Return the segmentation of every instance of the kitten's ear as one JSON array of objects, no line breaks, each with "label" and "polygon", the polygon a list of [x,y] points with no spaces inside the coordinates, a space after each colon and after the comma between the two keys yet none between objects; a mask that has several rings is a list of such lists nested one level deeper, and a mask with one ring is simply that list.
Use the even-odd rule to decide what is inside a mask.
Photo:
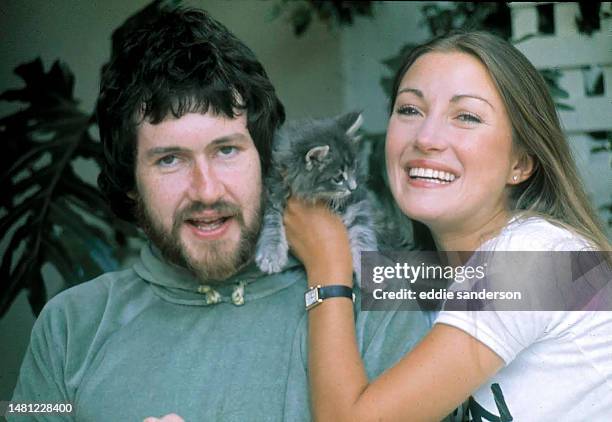
[{"label": "kitten's ear", "polygon": [[325,145],[321,146],[317,146],[310,149],[307,153],[305,157],[306,165],[306,170],[310,171],[313,167],[313,161],[320,162],[322,161],[324,157],[328,154],[329,150],[329,145]]},{"label": "kitten's ear", "polygon": [[343,128],[345,128],[346,134],[350,137],[355,137],[355,134],[361,126],[363,122],[363,118],[361,112],[350,112],[345,114],[338,117],[338,121]]}]

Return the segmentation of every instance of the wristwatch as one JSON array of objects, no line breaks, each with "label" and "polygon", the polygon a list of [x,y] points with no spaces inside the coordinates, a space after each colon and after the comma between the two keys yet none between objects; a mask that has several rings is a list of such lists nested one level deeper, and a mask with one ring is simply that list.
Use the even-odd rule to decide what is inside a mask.
[{"label": "wristwatch", "polygon": [[305,292],[305,306],[306,310],[309,310],[321,303],[326,299],[336,297],[345,297],[351,299],[354,303],[355,297],[353,291],[350,287],[343,285],[333,285],[325,286],[317,285],[310,288]]}]

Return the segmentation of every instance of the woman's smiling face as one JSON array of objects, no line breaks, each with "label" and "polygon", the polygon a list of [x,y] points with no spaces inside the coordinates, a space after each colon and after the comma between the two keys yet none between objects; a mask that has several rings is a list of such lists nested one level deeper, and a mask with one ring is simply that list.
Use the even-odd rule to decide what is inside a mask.
[{"label": "woman's smiling face", "polygon": [[511,125],[503,102],[485,66],[473,56],[458,52],[430,52],[421,56],[415,61],[402,78],[388,126],[386,141],[387,169],[392,192],[398,205],[406,215],[427,225],[434,233],[467,230],[482,226],[507,209],[506,185],[512,182],[513,157]]}]

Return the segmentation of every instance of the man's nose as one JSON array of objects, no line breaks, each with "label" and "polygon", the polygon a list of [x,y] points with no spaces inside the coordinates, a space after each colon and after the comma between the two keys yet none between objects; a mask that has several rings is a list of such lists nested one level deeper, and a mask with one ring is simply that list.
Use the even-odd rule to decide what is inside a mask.
[{"label": "man's nose", "polygon": [[447,147],[447,143],[444,137],[444,125],[442,119],[429,115],[423,120],[419,129],[416,135],[415,146],[421,151],[427,153],[441,151]]},{"label": "man's nose", "polygon": [[191,173],[191,180],[189,194],[191,200],[206,203],[213,203],[220,199],[224,194],[224,187],[222,179],[220,179],[214,167],[204,159],[200,161],[195,161]]}]

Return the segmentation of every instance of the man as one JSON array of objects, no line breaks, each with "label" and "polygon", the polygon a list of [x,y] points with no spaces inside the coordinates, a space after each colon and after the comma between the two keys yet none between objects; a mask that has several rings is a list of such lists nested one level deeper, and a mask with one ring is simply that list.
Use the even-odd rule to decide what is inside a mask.
[{"label": "man", "polygon": [[[202,11],[173,9],[132,33],[104,71],[98,105],[98,119],[106,162],[98,181],[116,214],[137,223],[151,240],[132,269],[108,274],[63,292],[48,303],[36,323],[12,401],[17,402],[72,403],[73,412],[66,420],[140,420],[176,412],[188,421],[221,420],[309,420],[305,348],[306,335],[304,302],[305,278],[299,263],[292,259],[280,274],[264,275],[251,263],[262,215],[262,180],[269,165],[272,134],[284,120],[284,111],[262,67],[251,51],[225,28]],[[421,313],[361,313],[357,318],[359,337],[370,375],[377,375],[395,361],[421,337],[427,325]]]}]

